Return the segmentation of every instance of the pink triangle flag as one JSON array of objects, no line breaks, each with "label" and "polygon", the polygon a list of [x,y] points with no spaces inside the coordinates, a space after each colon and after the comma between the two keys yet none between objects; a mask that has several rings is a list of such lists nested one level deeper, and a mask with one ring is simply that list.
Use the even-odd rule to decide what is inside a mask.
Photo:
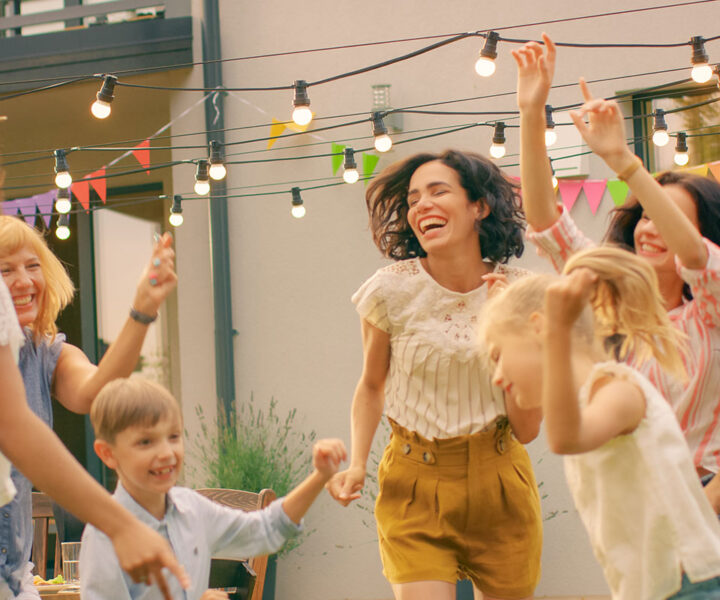
[{"label": "pink triangle flag", "polygon": [[150,145],[150,140],[146,139],[135,147],[135,148],[132,152],[135,157],[146,171],[149,176],[150,157],[150,153],[149,149]]},{"label": "pink triangle flag", "polygon": [[592,213],[594,215],[595,215],[604,194],[606,188],[607,180],[592,180],[588,179],[583,182],[583,189]]},{"label": "pink triangle flag", "polygon": [[56,199],[57,194],[57,190],[53,189],[43,194],[39,194],[33,197],[37,207],[38,208],[47,228],[49,228],[52,214],[53,205]]},{"label": "pink triangle flag", "polygon": [[89,182],[86,180],[80,180],[82,181],[74,182],[71,186],[71,190],[72,194],[76,196],[81,205],[85,208],[86,211],[89,211]]},{"label": "pink triangle flag", "polygon": [[563,203],[568,211],[572,209],[583,186],[584,180],[559,180],[558,186]]},{"label": "pink triangle flag", "polygon": [[25,220],[30,226],[34,226],[36,218],[36,210],[37,206],[34,197],[29,197],[27,198],[16,199],[17,206],[18,206]]},{"label": "pink triangle flag", "polygon": [[709,163],[707,166],[710,171],[715,178],[716,180],[720,182],[720,161],[714,161],[716,162]]},{"label": "pink triangle flag", "polygon": [[17,215],[18,209],[17,200],[7,200],[2,203],[2,210],[3,214],[11,216]]},{"label": "pink triangle flag", "polygon": [[91,178],[90,183],[100,198],[103,204],[105,204],[107,198],[106,181],[105,177],[106,171],[104,167],[99,170],[88,175],[87,177]]}]

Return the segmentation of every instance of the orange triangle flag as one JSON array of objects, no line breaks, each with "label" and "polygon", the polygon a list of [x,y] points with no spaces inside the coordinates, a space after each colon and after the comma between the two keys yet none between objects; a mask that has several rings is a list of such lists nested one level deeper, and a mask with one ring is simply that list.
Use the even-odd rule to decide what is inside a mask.
[{"label": "orange triangle flag", "polygon": [[132,152],[135,157],[146,171],[149,176],[150,156],[150,150],[149,152],[150,143],[149,139],[146,139],[135,147],[135,148]]},{"label": "orange triangle flag", "polygon": [[107,196],[106,185],[106,181],[105,177],[106,171],[104,167],[99,170],[86,176],[94,179],[90,179],[90,183],[104,204],[106,203]]},{"label": "orange triangle flag", "polygon": [[89,211],[89,182],[86,180],[82,180],[77,182],[73,182],[71,185],[71,190],[72,194],[76,196],[81,205],[85,208],[86,211]]},{"label": "orange triangle flag", "polygon": [[708,163],[708,168],[717,181],[720,182],[720,161],[714,161],[716,162]]}]

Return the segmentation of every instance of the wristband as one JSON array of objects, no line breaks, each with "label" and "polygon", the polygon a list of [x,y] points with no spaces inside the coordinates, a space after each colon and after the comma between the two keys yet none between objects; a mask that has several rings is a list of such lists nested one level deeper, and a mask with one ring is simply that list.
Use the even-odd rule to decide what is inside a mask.
[{"label": "wristband", "polygon": [[643,166],[641,160],[638,156],[634,156],[634,160],[632,164],[624,169],[624,170],[616,174],[618,179],[626,182],[639,168]]},{"label": "wristband", "polygon": [[129,315],[135,321],[144,325],[148,325],[152,323],[157,319],[157,315],[151,316],[136,310],[132,305],[130,310]]}]

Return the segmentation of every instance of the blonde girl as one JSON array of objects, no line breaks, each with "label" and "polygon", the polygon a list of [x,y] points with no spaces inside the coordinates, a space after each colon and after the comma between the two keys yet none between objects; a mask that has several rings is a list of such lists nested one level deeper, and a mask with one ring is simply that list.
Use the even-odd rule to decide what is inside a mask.
[{"label": "blonde girl", "polygon": [[684,437],[667,402],[640,372],[610,356],[604,348],[609,337],[622,341],[612,346],[621,361],[632,353],[640,363],[651,358],[664,368],[681,376],[685,373],[679,348],[684,341],[667,317],[654,270],[647,262],[626,251],[605,246],[575,253],[564,266],[565,277],[546,275],[531,276],[512,284],[488,302],[483,318],[484,328],[481,336],[495,365],[494,382],[525,407],[542,406],[549,447],[564,456],[568,485],[615,600],[658,600],[668,598],[720,598],[720,527],[697,479]]},{"label": "blonde girl", "polygon": [[[62,264],[50,250],[39,232],[15,217],[0,216],[0,271],[8,289],[17,318],[24,332],[24,343],[20,349],[19,362],[28,403],[33,412],[48,425],[52,425],[52,396],[74,413],[88,413],[93,400],[104,384],[115,378],[129,375],[137,364],[148,327],[155,317],[160,306],[176,284],[171,238],[168,233],[156,243],[153,254],[140,279],[129,316],[117,339],[109,348],[98,365],[94,366],[80,349],[66,342],[64,336],[58,333],[55,321],[59,313],[72,299],[74,291],[73,285]],[[4,517],[0,522],[0,544],[5,549],[0,555],[0,576],[21,600],[39,598],[32,583],[29,560],[32,541],[31,500],[31,483],[14,468],[11,475],[18,494],[2,510]]]}]

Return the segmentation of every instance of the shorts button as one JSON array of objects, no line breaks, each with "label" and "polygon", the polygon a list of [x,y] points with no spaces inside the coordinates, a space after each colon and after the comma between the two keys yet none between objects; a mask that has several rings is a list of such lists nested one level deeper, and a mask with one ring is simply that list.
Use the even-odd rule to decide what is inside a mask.
[{"label": "shorts button", "polygon": [[423,460],[425,463],[429,463],[431,461],[432,455],[428,452],[424,452],[423,455]]},{"label": "shorts button", "polygon": [[410,444],[406,444],[408,443],[404,444],[402,450],[405,455],[406,455],[410,454],[411,450],[411,448]]}]

